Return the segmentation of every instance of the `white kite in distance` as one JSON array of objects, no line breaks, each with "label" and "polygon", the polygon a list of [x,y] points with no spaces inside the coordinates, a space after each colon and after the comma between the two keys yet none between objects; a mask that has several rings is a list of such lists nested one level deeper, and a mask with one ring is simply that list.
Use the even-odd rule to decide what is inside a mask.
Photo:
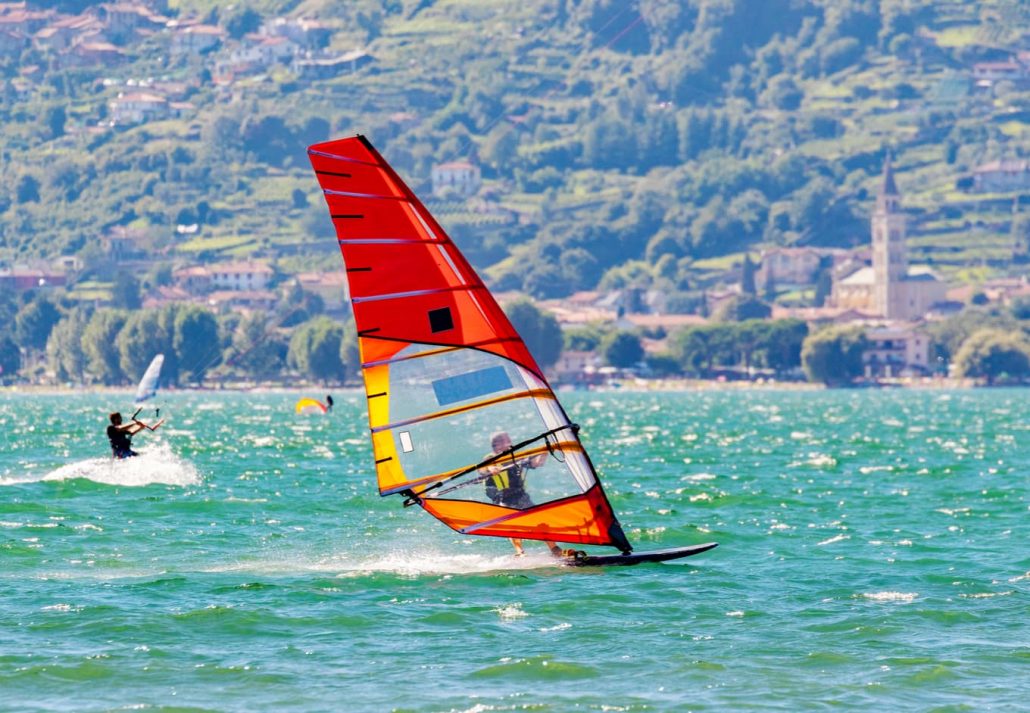
[{"label": "white kite in distance", "polygon": [[154,357],[143,376],[137,388],[135,396],[135,403],[139,404],[153,397],[157,391],[164,358],[163,354],[159,354]]}]

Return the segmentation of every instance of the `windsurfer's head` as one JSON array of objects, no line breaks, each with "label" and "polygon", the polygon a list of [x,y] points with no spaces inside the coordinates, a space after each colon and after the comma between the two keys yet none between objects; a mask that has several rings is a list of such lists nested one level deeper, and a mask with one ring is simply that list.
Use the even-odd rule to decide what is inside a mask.
[{"label": "windsurfer's head", "polygon": [[112,424],[116,426],[122,424],[122,415],[118,412],[112,412],[109,417]]},{"label": "windsurfer's head", "polygon": [[508,433],[503,431],[499,431],[491,436],[491,448],[496,453],[502,452],[510,448],[512,444],[511,439]]}]

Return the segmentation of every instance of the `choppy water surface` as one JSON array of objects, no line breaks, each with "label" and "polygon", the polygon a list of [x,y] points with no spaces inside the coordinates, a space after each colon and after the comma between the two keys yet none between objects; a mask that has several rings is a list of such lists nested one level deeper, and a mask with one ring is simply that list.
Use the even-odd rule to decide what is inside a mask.
[{"label": "choppy water surface", "polygon": [[720,548],[683,562],[588,571],[556,567],[542,553],[516,561],[506,541],[458,536],[423,513],[375,495],[361,395],[340,393],[331,418],[298,417],[291,412],[297,394],[176,394],[161,400],[168,424],[134,462],[111,463],[103,434],[107,410],[128,407],[129,395],[0,396],[0,710],[210,710],[589,711],[890,709],[907,710],[1027,709],[1030,686],[1030,392],[1013,390],[968,392],[773,392],[569,394],[563,397],[601,472],[615,508],[639,550],[717,540]]}]

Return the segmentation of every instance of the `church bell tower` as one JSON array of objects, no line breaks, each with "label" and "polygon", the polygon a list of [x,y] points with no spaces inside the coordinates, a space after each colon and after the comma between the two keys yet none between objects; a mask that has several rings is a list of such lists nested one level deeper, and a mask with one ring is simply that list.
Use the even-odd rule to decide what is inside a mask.
[{"label": "church bell tower", "polygon": [[906,317],[906,300],[904,280],[907,273],[907,261],[905,251],[905,220],[900,208],[900,195],[895,182],[889,153],[884,162],[882,183],[877,195],[876,206],[871,219],[872,245],[872,258],[874,273],[874,308],[877,313],[887,319],[901,319]]}]

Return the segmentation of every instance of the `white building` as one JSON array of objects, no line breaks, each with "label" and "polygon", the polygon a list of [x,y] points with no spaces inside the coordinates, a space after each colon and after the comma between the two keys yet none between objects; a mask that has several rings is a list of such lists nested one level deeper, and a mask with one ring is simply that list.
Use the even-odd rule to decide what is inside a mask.
[{"label": "white building", "polygon": [[977,191],[990,192],[1000,192],[1030,188],[1030,161],[1024,160],[1003,160],[989,162],[976,167],[973,172],[974,187]]},{"label": "white building", "polygon": [[982,62],[974,64],[972,72],[973,79],[978,82],[986,82],[991,83],[1002,80],[1019,81],[1027,77],[1027,68],[1020,63],[1010,59],[1002,62]]},{"label": "white building", "polygon": [[177,28],[173,33],[171,43],[171,53],[178,54],[200,53],[210,50],[221,43],[226,32],[218,26],[198,24]]},{"label": "white building", "polygon": [[271,36],[252,33],[244,36],[239,45],[229,53],[229,61],[238,64],[249,64],[266,69],[277,63],[285,63],[297,53],[299,49],[287,36]]},{"label": "white building", "polygon": [[865,334],[869,345],[863,354],[863,361],[866,378],[927,375],[930,371],[930,339],[927,334],[909,325],[880,326],[869,330]]},{"label": "white building", "polygon": [[479,167],[467,161],[455,161],[436,165],[432,169],[431,174],[433,194],[438,197],[451,193],[456,193],[461,196],[466,197],[473,195],[478,191],[481,185],[481,172]]},{"label": "white building", "polygon": [[296,44],[309,49],[318,49],[326,46],[332,34],[332,28],[315,19],[277,17],[264,23],[259,32],[264,35],[286,37]]},{"label": "white building", "polygon": [[260,291],[266,288],[274,273],[272,269],[266,264],[258,262],[237,262],[207,265],[207,269],[211,277],[211,285],[217,290],[235,290]]},{"label": "white building", "polygon": [[816,282],[819,271],[827,261],[834,262],[844,259],[846,251],[839,249],[822,249],[807,247],[777,247],[762,252],[760,265],[755,274],[757,286],[765,286],[770,278],[778,285],[807,285]]},{"label": "white building", "polygon": [[120,93],[117,98],[110,102],[110,119],[112,124],[119,125],[135,124],[167,118],[170,114],[170,108],[168,100],[164,96],[142,92],[135,92],[131,93]]}]

